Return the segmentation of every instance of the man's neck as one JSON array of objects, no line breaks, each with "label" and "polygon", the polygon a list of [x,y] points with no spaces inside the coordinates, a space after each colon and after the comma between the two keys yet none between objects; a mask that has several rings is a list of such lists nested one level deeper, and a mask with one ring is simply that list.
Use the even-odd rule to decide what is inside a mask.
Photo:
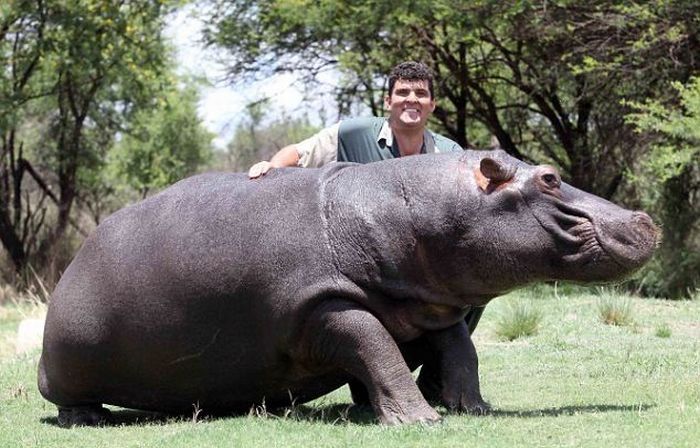
[{"label": "man's neck", "polygon": [[394,141],[398,146],[401,156],[404,156],[420,154],[424,141],[424,128],[396,128],[390,124]]}]

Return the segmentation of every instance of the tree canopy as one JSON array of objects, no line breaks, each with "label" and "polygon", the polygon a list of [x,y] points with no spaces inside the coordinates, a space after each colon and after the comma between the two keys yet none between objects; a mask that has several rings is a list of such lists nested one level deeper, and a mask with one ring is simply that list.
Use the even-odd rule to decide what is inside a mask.
[{"label": "tree canopy", "polygon": [[246,114],[237,127],[233,138],[227,146],[228,169],[236,171],[246,171],[257,161],[270,159],[277,151],[291,143],[299,142],[311,136],[320,129],[310,124],[308,117],[295,118],[288,116],[287,112],[283,112],[281,116],[271,117],[269,100],[261,100],[247,106]]},{"label": "tree canopy", "polygon": [[128,132],[132,118],[158,106],[158,97],[173,84],[169,51],[163,35],[166,14],[179,2],[167,0],[150,1],[139,0],[106,1],[96,0],[13,0],[0,5],[0,58],[3,68],[0,74],[0,239],[17,271],[21,272],[30,263],[40,266],[46,263],[55,247],[70,226],[83,231],[73,212],[76,201],[87,200],[87,192],[96,185],[97,174],[105,165],[106,155],[118,134]]},{"label": "tree canopy", "polygon": [[[415,0],[411,2],[361,0],[352,2],[296,0],[213,0],[206,35],[209,43],[229,52],[229,76],[232,82],[294,71],[311,84],[322,70],[335,69],[342,75],[336,91],[340,105],[362,100],[374,115],[382,115],[381,104],[386,88],[385,79],[392,66],[404,60],[422,60],[435,72],[438,105],[431,125],[466,147],[485,147],[494,136],[502,148],[517,158],[534,163],[550,163],[559,167],[566,181],[588,191],[638,207],[645,202],[643,189],[653,188],[651,178],[643,187],[632,173],[652,173],[643,166],[656,138],[648,132],[639,132],[625,117],[636,110],[634,105],[653,99],[670,108],[680,100],[673,83],[687,84],[700,68],[700,8],[690,0],[654,0],[645,2],[605,1],[580,2],[571,0],[502,2],[498,1]],[[687,157],[688,152],[671,145],[665,148],[676,157]],[[692,185],[686,181],[680,194],[688,194]],[[662,220],[667,233],[674,221]],[[667,174],[677,180],[678,171]]]},{"label": "tree canopy", "polygon": [[196,171],[199,166],[204,164],[211,158],[211,141],[214,136],[195,120],[198,95],[197,86],[191,83],[183,87],[172,86],[162,94],[158,107],[153,110],[143,110],[136,114],[129,130],[115,146],[113,155],[117,175],[125,179],[128,185],[138,191],[143,198],[150,190],[163,188]]},{"label": "tree canopy", "polygon": [[256,77],[287,71],[302,73],[310,80],[321,70],[332,65],[344,75],[337,95],[362,99],[374,114],[380,114],[386,74],[397,61],[419,59],[430,65],[437,76],[438,107],[435,112],[436,126],[465,147],[484,147],[493,134],[505,150],[517,157],[528,161],[556,163],[571,183],[609,198],[616,193],[622,179],[621,173],[639,156],[630,127],[625,125],[623,115],[629,111],[619,100],[646,98],[662,83],[672,80],[685,81],[697,68],[699,11],[686,1],[648,2],[638,6],[622,2],[596,1],[583,4],[574,1],[518,2],[433,0],[406,2],[381,2],[370,0],[353,2],[288,0],[242,1],[217,1],[209,20],[208,41],[230,51],[229,73],[232,79]]},{"label": "tree canopy", "polygon": [[[653,294],[680,296],[697,287],[697,250],[699,246],[697,109],[700,44],[700,8],[691,0],[607,1],[578,2],[571,0],[501,2],[497,1],[417,0],[410,2],[367,0],[204,0],[205,38],[227,61],[229,80],[239,85],[278,73],[293,72],[311,93],[326,69],[340,75],[335,91],[340,116],[346,116],[362,104],[373,114],[382,116],[387,74],[394,65],[405,60],[421,60],[433,69],[438,103],[430,126],[468,148],[482,148],[494,141],[512,155],[528,162],[556,164],[566,181],[598,195],[651,211],[663,227],[665,244],[657,261],[636,284]],[[250,105],[225,153],[211,158],[211,137],[197,116],[197,88],[175,75],[176,69],[163,33],[169,12],[188,2],[180,0],[11,0],[0,3],[0,240],[14,272],[52,264],[57,254],[72,255],[72,248],[61,249],[75,232],[81,233],[130,198],[142,197],[191,173],[211,159],[238,171],[285,145],[299,141],[315,130],[307,117],[267,116],[265,102]]]},{"label": "tree canopy", "polygon": [[694,76],[686,85],[676,81],[672,86],[677,93],[679,102],[671,104],[665,104],[659,100],[648,100],[642,103],[631,103],[636,112],[627,116],[627,120],[632,123],[641,134],[650,136],[649,149],[641,161],[639,172],[630,174],[635,183],[640,184],[641,200],[646,208],[654,211],[664,222],[664,243],[660,249],[661,256],[657,257],[651,280],[647,281],[647,287],[651,293],[659,295],[684,296],[700,287],[700,187],[700,78]]}]

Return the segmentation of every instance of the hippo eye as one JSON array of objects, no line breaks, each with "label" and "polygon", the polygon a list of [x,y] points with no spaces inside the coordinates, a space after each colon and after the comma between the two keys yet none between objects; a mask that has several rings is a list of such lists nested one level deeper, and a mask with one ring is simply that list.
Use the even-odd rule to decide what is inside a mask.
[{"label": "hippo eye", "polygon": [[552,173],[547,173],[542,175],[542,179],[547,186],[551,188],[555,188],[560,186],[560,182],[558,178],[559,177]]}]

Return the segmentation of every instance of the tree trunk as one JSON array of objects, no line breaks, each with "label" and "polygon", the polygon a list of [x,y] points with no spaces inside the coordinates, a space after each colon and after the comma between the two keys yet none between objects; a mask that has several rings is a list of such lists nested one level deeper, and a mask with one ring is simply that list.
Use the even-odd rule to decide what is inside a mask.
[{"label": "tree trunk", "polygon": [[15,270],[17,273],[21,273],[27,265],[27,255],[21,241],[17,235],[13,226],[6,212],[6,208],[0,211],[0,240],[9,254]]}]

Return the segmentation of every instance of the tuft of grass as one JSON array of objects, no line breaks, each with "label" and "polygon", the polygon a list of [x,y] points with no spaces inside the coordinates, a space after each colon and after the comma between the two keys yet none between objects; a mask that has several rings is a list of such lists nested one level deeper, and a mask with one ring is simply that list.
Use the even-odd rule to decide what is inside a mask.
[{"label": "tuft of grass", "polygon": [[521,337],[530,336],[536,334],[539,328],[542,318],[542,314],[539,308],[535,307],[531,300],[510,300],[505,309],[500,315],[496,322],[496,333],[500,339],[511,341]]},{"label": "tuft of grass", "polygon": [[668,338],[670,337],[672,333],[670,327],[665,323],[662,324],[658,326],[657,326],[655,331],[655,335],[660,338]]},{"label": "tuft of grass", "polygon": [[600,289],[598,295],[598,310],[601,321],[607,325],[622,326],[628,326],[634,323],[631,297],[627,295],[618,293],[611,289]]},{"label": "tuft of grass", "polygon": [[268,409],[264,401],[259,405],[255,405],[250,408],[247,414],[249,418],[285,420],[299,422],[314,422],[319,423],[323,422],[333,424],[348,424],[362,420],[366,422],[375,422],[375,417],[373,412],[367,408],[359,407],[353,404],[347,404],[343,405],[336,403],[329,403],[326,397],[321,397],[314,402],[318,406],[298,405],[290,394],[290,398],[292,402],[289,406],[275,409]]}]

